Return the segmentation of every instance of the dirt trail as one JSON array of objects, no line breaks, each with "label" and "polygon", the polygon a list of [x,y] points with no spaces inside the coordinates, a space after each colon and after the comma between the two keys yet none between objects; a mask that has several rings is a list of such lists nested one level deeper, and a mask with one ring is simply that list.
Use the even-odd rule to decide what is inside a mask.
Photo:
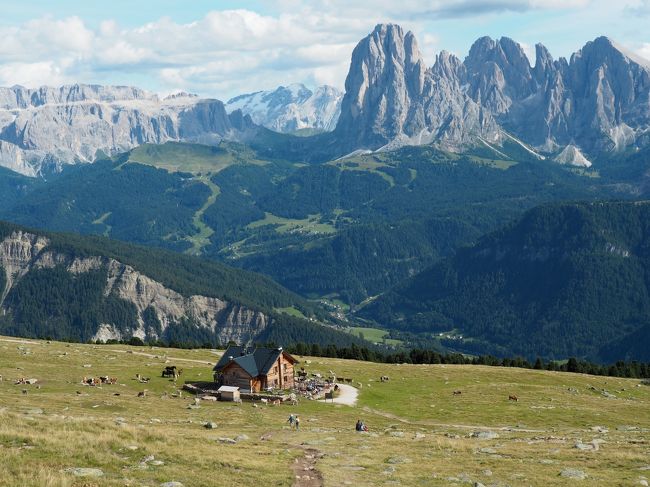
[{"label": "dirt trail", "polygon": [[[212,365],[217,362],[219,357],[215,357],[215,361],[212,362],[210,361],[194,359],[180,358],[169,356],[165,356],[164,359],[171,361],[181,361],[194,363],[198,363],[206,365]],[[163,359],[162,354],[154,354],[143,352],[139,352],[128,350],[107,349],[106,352],[129,353],[136,355],[143,356],[151,358]]]},{"label": "dirt trail", "polygon": [[[143,352],[139,352],[130,350],[110,349],[98,349],[108,353],[131,353],[134,355],[144,356],[150,358],[164,359],[161,354],[154,354]],[[180,358],[170,356],[166,356],[165,359],[171,361],[179,361],[203,364],[206,365],[212,365],[217,362],[220,356],[215,356],[215,361],[210,361],[194,359]],[[38,345],[43,342],[37,342],[24,339],[0,338],[1,342],[19,343],[23,344]],[[83,344],[75,344],[79,346]]]},{"label": "dirt trail", "polygon": [[442,427],[462,429],[481,430],[513,431],[517,432],[536,433],[544,433],[548,430],[518,428],[511,426],[500,426],[474,425],[442,423],[430,421],[412,421],[394,414],[367,407],[363,407],[363,411],[381,416],[407,424],[416,425]]},{"label": "dirt trail", "polygon": [[358,396],[359,390],[349,385],[342,384],[338,384],[339,390],[339,395],[332,400],[320,400],[323,402],[353,406],[356,404]]},{"label": "dirt trail", "polygon": [[295,487],[322,487],[324,484],[322,475],[315,467],[317,460],[323,456],[321,452],[312,448],[303,448],[304,454],[302,457],[297,457],[291,467],[295,477],[292,486]]}]

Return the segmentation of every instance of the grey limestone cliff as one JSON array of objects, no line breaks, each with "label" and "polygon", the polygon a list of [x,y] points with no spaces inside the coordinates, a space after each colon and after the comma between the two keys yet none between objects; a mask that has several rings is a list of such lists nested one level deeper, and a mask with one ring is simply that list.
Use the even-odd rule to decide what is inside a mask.
[{"label": "grey limestone cliff", "polygon": [[[198,295],[184,296],[143,274],[132,267],[110,258],[99,256],[74,257],[51,249],[49,240],[45,237],[21,231],[15,231],[0,242],[0,270],[4,271],[6,282],[5,288],[0,293],[0,311],[11,312],[11,304],[7,302],[12,288],[30,272],[40,269],[49,269],[60,266],[73,276],[96,270],[105,270],[106,279],[103,293],[104,297],[113,296],[132,304],[137,313],[132,327],[125,328],[110,322],[100,323],[92,338],[96,340],[121,339],[137,336],[141,338],[156,339],[161,337],[169,327],[175,327],[182,319],[189,320],[193,326],[209,330],[221,344],[231,340],[241,343],[249,343],[270,324],[270,318],[263,312],[217,298]],[[153,311],[160,326],[157,330],[147,325],[144,316],[146,310]]]},{"label": "grey limestone cliff", "polygon": [[228,115],[221,101],[184,94],[161,100],[155,95],[133,87],[84,85],[70,85],[57,88],[45,87],[33,90],[17,86],[0,89],[0,164],[23,174],[32,176],[67,163],[91,162],[101,153],[109,155],[128,150],[143,143],[163,143],[167,141],[184,141],[214,143],[224,138],[238,139],[254,125],[238,112]]},{"label": "grey limestone cliff", "polygon": [[338,124],[334,132],[346,150],[390,148],[406,144],[435,143],[452,150],[461,150],[468,145],[484,142],[495,144],[515,138],[562,163],[581,165],[591,164],[583,153],[595,158],[610,152],[641,147],[650,144],[650,63],[629,52],[604,36],[588,43],[568,61],[563,58],[555,60],[543,45],[537,44],[535,64],[531,65],[521,46],[507,37],[496,40],[484,36],[474,43],[464,62],[443,50],[431,68],[425,68],[413,34],[402,30],[399,26],[382,24],[359,43],[353,52]]}]

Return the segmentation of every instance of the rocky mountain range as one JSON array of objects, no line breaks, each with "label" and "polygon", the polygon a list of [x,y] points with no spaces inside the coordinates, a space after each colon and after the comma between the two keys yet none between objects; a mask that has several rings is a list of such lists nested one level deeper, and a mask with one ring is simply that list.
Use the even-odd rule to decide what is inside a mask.
[{"label": "rocky mountain range", "polygon": [[401,145],[413,145],[434,142],[448,149],[460,150],[468,143],[497,146],[506,141],[520,143],[543,158],[549,156],[562,163],[586,166],[602,153],[635,149],[650,142],[650,63],[630,53],[604,36],[589,42],[568,61],[564,58],[554,59],[543,45],[537,44],[535,65],[531,65],[521,46],[510,38],[492,39],[484,36],[474,43],[464,61],[445,51],[438,55],[432,68],[425,66],[413,34],[396,25],[379,25],[353,51],[340,117],[335,133],[350,150],[362,148],[373,150]]},{"label": "rocky mountain range", "polygon": [[76,85],[30,89],[19,86],[0,88],[0,165],[26,175],[33,176],[66,163],[93,162],[100,153],[111,155],[128,150],[144,143],[163,143],[167,141],[190,141],[212,144],[224,139],[240,139],[254,124],[238,110],[228,114],[221,101],[203,98],[185,93],[170,96],[162,100],[156,95],[137,88],[120,86]]},{"label": "rocky mountain range", "polygon": [[[225,138],[255,142],[261,133],[257,123],[279,133],[307,129],[332,132],[305,142],[283,137],[273,142],[277,155],[293,154],[302,160],[333,159],[357,151],[389,150],[406,145],[434,144],[445,150],[462,152],[469,146],[479,146],[499,157],[504,144],[516,144],[538,159],[550,159],[562,164],[588,166],[598,158],[606,159],[611,153],[633,152],[650,143],[650,64],[605,37],[596,38],[570,57],[554,60],[546,47],[538,43],[533,66],[519,44],[506,37],[496,40],[484,36],[474,43],[464,61],[444,50],[437,55],[433,66],[426,67],[414,35],[393,24],[380,24],[354,48],[343,96],[335,88],[324,86],[312,91],[300,84],[235,97],[226,103],[183,93],[163,99],[137,88],[89,85],[73,85],[56,88],[44,87],[32,90],[17,86],[0,89],[0,164],[27,175],[36,175],[64,163],[91,162],[100,154],[114,154],[147,142],[186,141],[213,144]],[[261,134],[262,146],[269,144],[269,134]]]},{"label": "rocky mountain range", "polygon": [[303,129],[315,129],[321,131],[330,131],[334,129],[340,114],[340,106],[343,95],[339,90],[331,86],[320,86],[313,91],[301,84],[293,84],[286,87],[282,86],[272,91],[261,91],[253,93],[240,95],[229,100],[225,105],[229,113],[238,109],[252,118],[253,122],[278,132],[293,132]]}]

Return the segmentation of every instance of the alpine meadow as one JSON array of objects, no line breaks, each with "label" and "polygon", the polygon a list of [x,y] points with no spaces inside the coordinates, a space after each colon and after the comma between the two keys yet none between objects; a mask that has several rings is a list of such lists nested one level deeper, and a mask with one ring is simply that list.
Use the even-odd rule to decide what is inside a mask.
[{"label": "alpine meadow", "polygon": [[480,0],[385,2],[245,2],[235,8],[228,2],[114,2],[103,9],[73,0],[55,6],[42,1],[6,7],[0,42],[0,448],[1,486],[281,486],[472,485],[476,487],[593,485],[647,486],[650,480],[650,46],[646,28],[650,7],[647,1],[492,2]]}]

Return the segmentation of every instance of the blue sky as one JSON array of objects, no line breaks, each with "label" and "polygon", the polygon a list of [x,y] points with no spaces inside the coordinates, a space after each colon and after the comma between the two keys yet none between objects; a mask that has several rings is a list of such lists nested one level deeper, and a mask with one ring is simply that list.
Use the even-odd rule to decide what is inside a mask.
[{"label": "blue sky", "polygon": [[532,53],[536,42],[544,43],[555,57],[568,56],[598,35],[607,35],[643,57],[650,58],[650,0],[376,0],[372,1],[342,0],[215,1],[199,0],[123,1],[31,0],[27,2],[3,2],[3,14],[0,20],[0,86],[19,84],[31,87],[75,82],[136,85],[162,94],[183,90],[224,99],[242,93],[297,82],[309,85],[330,84],[342,88],[353,46],[379,22],[395,22],[415,33],[426,62],[432,64],[438,51],[445,49],[464,58],[474,40],[483,35],[511,37],[522,44],[527,53]]}]

